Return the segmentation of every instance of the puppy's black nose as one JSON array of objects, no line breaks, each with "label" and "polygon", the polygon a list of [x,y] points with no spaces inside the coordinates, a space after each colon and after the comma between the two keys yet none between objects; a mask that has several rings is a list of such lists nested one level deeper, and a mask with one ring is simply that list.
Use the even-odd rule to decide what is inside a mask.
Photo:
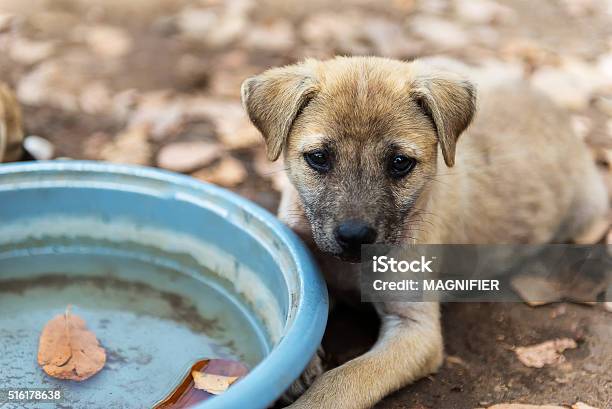
[{"label": "puppy's black nose", "polygon": [[370,244],[375,242],[377,234],[376,230],[375,230],[362,221],[356,220],[349,220],[341,223],[335,230],[335,236],[338,243],[344,250],[359,251],[361,245]]}]

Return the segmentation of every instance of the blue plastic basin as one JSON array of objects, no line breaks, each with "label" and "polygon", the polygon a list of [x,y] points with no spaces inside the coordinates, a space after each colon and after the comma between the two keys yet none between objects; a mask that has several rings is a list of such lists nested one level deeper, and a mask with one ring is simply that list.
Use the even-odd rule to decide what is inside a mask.
[{"label": "blue plastic basin", "polygon": [[[198,357],[238,359],[250,366],[250,373],[221,395],[201,403],[198,408],[263,408],[271,405],[301,373],[321,341],[327,318],[328,302],[326,288],[312,258],[296,236],[267,211],[229,191],[180,175],[149,168],[80,161],[56,161],[0,165],[0,369],[0,387],[63,389],[67,406],[147,408],[168,394]],[[38,336],[46,321],[64,310],[71,303],[74,312],[84,318],[108,352],[105,369],[84,382],[64,381],[48,377],[36,363]],[[53,407],[33,403],[31,407]]]}]

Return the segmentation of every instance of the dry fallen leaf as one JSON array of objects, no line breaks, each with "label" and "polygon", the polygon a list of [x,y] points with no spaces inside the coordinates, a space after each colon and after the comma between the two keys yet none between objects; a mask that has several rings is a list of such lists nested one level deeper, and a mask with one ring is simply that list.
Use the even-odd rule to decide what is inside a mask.
[{"label": "dry fallen leaf", "polygon": [[105,146],[101,149],[99,157],[103,160],[116,163],[146,165],[150,163],[152,155],[152,150],[148,138],[148,128],[145,126],[133,126],[116,136],[114,141]]},{"label": "dry fallen leaf", "polygon": [[159,152],[157,158],[157,163],[159,167],[173,171],[185,173],[192,172],[210,164],[221,156],[223,152],[223,148],[219,144],[200,141],[188,141],[184,142],[177,142],[164,146]]},{"label": "dry fallen leaf", "polygon": [[552,278],[546,277],[541,277],[529,275],[519,275],[511,279],[511,286],[527,304],[534,307],[558,301],[563,298],[563,294],[558,282]]},{"label": "dry fallen leaf", "polygon": [[541,368],[547,365],[552,365],[561,363],[565,361],[565,357],[561,353],[567,349],[573,349],[577,347],[576,343],[573,339],[567,338],[562,338],[548,341],[538,344],[525,347],[518,347],[514,350],[518,358],[525,366],[537,368]]},{"label": "dry fallen leaf", "polygon": [[9,55],[13,61],[26,65],[32,65],[48,58],[54,52],[55,48],[54,43],[50,41],[35,41],[24,38],[18,37],[11,41],[11,42]]},{"label": "dry fallen leaf", "polygon": [[160,141],[165,139],[172,135],[176,134],[182,125],[186,116],[185,105],[183,100],[174,96],[171,91],[163,90],[153,91],[141,95],[128,93],[121,99],[126,99],[130,106],[127,110],[123,108],[118,109],[118,111],[127,111],[123,114],[129,117],[128,127],[147,126],[150,130],[150,135],[153,140]]},{"label": "dry fallen leaf", "polygon": [[226,391],[232,383],[233,383],[239,378],[235,376],[226,376],[218,375],[196,371],[194,370],[192,374],[194,380],[195,388],[200,389],[215,395],[218,395]]},{"label": "dry fallen leaf", "polygon": [[17,94],[21,103],[37,106],[50,106],[68,111],[79,111],[79,97],[87,84],[93,80],[94,74],[90,67],[91,56],[86,52],[79,49],[72,52],[45,59],[20,78],[17,87]]},{"label": "dry fallen leaf", "polygon": [[[210,398],[215,394],[209,390],[210,385],[214,391],[224,392],[219,389],[226,388],[239,378],[245,376],[248,372],[248,368],[243,364],[237,361],[222,359],[202,359],[193,364],[190,370],[185,376],[181,382],[172,392],[172,393],[155,405],[153,409],[185,409],[190,408],[199,403]],[[200,380],[200,385],[206,385],[206,389],[201,389],[196,386],[196,378],[201,379],[200,375],[206,375],[204,381]]]},{"label": "dry fallen leaf", "polygon": [[261,143],[263,139],[257,130],[250,122],[240,102],[236,101],[217,98],[201,97],[191,98],[185,108],[190,117],[205,117],[214,123],[219,140],[229,149],[239,149],[252,147]]},{"label": "dry fallen leaf", "polygon": [[244,181],[247,176],[247,172],[242,162],[235,158],[230,156],[224,156],[219,162],[219,163],[210,168],[203,169],[192,174],[193,177],[211,183],[227,187],[235,187]]},{"label": "dry fallen leaf", "polygon": [[95,334],[88,330],[84,320],[78,316],[71,313],[69,306],[64,314],[58,315],[48,322],[42,331],[39,342],[38,363],[48,375],[60,379],[68,379],[78,381],[82,381],[94,375],[102,369],[106,361],[106,354],[104,349],[100,346]]}]

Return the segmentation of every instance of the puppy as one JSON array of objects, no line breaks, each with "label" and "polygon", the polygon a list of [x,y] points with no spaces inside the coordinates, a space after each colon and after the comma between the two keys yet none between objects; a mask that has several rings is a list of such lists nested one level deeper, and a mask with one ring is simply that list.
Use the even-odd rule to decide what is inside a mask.
[{"label": "puppy", "polygon": [[[554,109],[547,100],[515,84],[479,91],[479,112],[476,116],[476,87],[464,78],[440,71],[418,61],[409,63],[374,57],[343,57],[326,61],[308,60],[300,64],[271,69],[242,83],[242,100],[249,117],[265,138],[269,160],[276,160],[283,153],[290,184],[284,191],[278,216],[311,244],[330,288],[341,294],[359,297],[358,266],[360,247],[365,244],[438,243],[531,243],[564,242],[590,227],[591,223],[608,211],[607,192],[586,147],[573,135],[566,115]],[[389,302],[374,305],[381,318],[380,338],[369,352],[325,373],[317,355],[300,380],[287,392],[302,396],[290,406],[296,408],[369,408],[386,395],[437,370],[444,359],[438,304]],[[458,139],[474,119],[469,132]]]},{"label": "puppy", "polygon": [[20,107],[14,95],[7,85],[0,82],[0,162],[16,161],[21,155],[21,147],[23,136],[21,113]]}]

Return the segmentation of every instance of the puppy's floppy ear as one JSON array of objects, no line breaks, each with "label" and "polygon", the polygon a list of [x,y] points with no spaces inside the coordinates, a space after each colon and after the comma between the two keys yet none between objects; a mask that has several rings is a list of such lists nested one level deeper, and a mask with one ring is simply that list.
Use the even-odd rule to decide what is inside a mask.
[{"label": "puppy's floppy ear", "polygon": [[250,119],[262,134],[266,142],[268,159],[274,161],[279,157],[292,125],[301,110],[313,96],[317,89],[313,71],[308,63],[301,64],[271,69],[260,75],[246,79],[241,86],[242,103],[246,110]]},{"label": "puppy's floppy ear", "polygon": [[452,74],[425,68],[419,64],[412,90],[414,98],[432,119],[436,129],[439,142],[446,165],[452,167],[455,161],[455,150],[457,141],[461,133],[465,130],[472,120],[476,109],[476,93],[475,86],[467,80]]}]

